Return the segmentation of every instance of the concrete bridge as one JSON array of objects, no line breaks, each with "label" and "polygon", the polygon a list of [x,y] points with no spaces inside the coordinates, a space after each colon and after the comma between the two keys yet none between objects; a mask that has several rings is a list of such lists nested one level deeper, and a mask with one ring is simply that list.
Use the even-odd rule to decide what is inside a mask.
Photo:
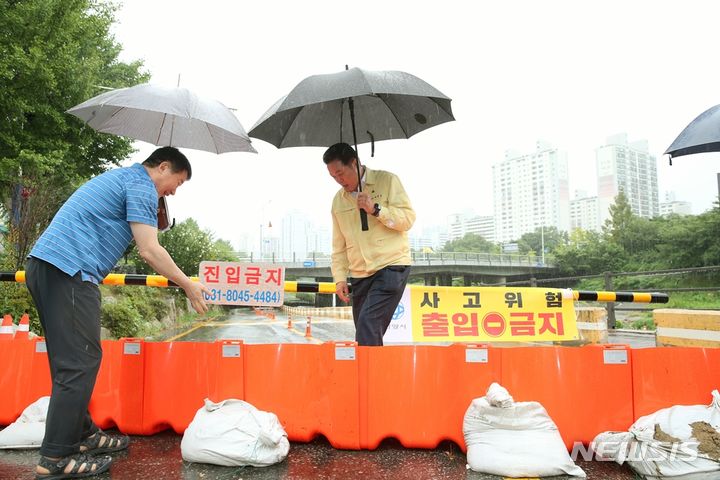
[{"label": "concrete bridge", "polygon": [[[504,283],[510,277],[522,276],[527,277],[540,272],[552,272],[556,267],[552,259],[547,258],[543,259],[534,255],[500,254],[464,252],[442,252],[440,253],[412,253],[412,262],[411,279],[423,278],[425,285],[452,285],[453,277],[463,277],[463,285]],[[330,258],[317,256],[309,258],[278,259],[274,256],[259,259],[251,257],[244,260],[260,263],[271,263],[285,266],[286,275],[301,278],[311,278],[317,281],[331,281]]]}]

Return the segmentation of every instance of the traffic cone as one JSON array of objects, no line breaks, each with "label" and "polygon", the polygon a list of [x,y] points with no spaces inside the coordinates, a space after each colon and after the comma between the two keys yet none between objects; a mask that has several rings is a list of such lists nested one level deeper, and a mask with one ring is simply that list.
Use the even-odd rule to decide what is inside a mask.
[{"label": "traffic cone", "polygon": [[309,316],[308,315],[307,320],[305,333],[305,337],[307,338],[311,338],[311,317]]},{"label": "traffic cone", "polygon": [[9,314],[5,314],[3,318],[2,323],[0,326],[0,340],[9,340],[13,339],[14,335],[12,316]]},{"label": "traffic cone", "polygon": [[21,338],[22,339],[29,339],[29,324],[30,322],[28,313],[27,312],[22,315],[15,334],[15,339]]},{"label": "traffic cone", "polygon": [[292,329],[292,314],[290,313],[288,313],[288,316],[287,329]]}]

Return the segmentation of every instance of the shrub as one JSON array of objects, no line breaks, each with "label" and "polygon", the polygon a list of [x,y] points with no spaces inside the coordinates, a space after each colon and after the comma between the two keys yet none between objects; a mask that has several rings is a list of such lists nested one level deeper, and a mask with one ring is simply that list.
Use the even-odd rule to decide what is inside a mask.
[{"label": "shrub", "polygon": [[101,309],[101,325],[109,329],[113,336],[117,338],[124,337],[136,337],[140,331],[142,320],[141,315],[129,299],[118,299],[117,301],[111,302],[103,302]]}]

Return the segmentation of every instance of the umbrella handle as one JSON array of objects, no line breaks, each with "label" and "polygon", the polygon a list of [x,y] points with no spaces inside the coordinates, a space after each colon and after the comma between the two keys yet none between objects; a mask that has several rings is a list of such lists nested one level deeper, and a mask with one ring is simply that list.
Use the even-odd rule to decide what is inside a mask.
[{"label": "umbrella handle", "polygon": [[[358,177],[358,192],[362,192],[362,180],[360,166],[360,162],[359,155],[357,155],[357,138],[355,124],[354,105],[354,101],[352,97],[348,97],[348,101],[353,135],[353,139],[355,147],[355,151],[357,156],[356,164]],[[360,210],[361,228],[362,231],[368,231],[369,229],[367,217],[367,212],[364,210]],[[347,64],[346,67],[347,70]]]}]

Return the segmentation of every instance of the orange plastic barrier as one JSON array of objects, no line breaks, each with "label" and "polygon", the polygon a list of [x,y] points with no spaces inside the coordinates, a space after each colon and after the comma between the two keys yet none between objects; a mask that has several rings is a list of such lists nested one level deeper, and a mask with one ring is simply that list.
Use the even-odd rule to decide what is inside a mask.
[{"label": "orange plastic barrier", "polygon": [[674,405],[710,404],[712,390],[720,388],[720,349],[714,348],[679,347],[661,347],[632,350],[634,409],[634,419]]},{"label": "orange plastic barrier", "polygon": [[101,428],[109,428],[116,425],[119,430],[127,434],[143,434],[143,410],[145,357],[146,343],[141,339],[126,338],[116,341],[110,341],[106,340],[102,342],[103,357],[93,393],[88,407],[94,422]]},{"label": "orange plastic barrier", "polygon": [[197,410],[203,406],[204,399],[208,398],[216,402],[230,398],[243,399],[244,393],[244,346],[241,340],[220,340],[213,343],[193,342],[145,342],[145,366],[142,434],[153,434],[169,427],[178,433],[182,433],[193,419]]},{"label": "orange plastic barrier", "polygon": [[29,324],[30,322],[28,313],[24,313],[18,323],[16,332],[15,333],[15,339],[29,339]]},{"label": "orange plastic barrier", "polygon": [[330,342],[323,344],[268,344],[246,345],[245,400],[259,409],[276,413],[291,440],[307,442],[319,434],[323,434],[334,447],[346,449],[361,449],[359,437],[358,349],[354,342]]},{"label": "orange plastic barrier", "polygon": [[26,407],[41,397],[50,395],[51,387],[50,373],[45,340],[41,337],[36,337],[30,340],[23,339],[3,341],[0,345],[0,425],[7,425],[15,421]]},{"label": "orange plastic barrier", "polygon": [[[500,348],[483,345],[357,347],[354,342],[330,342],[322,344],[272,344],[246,345],[239,341],[152,343],[137,338],[103,342],[103,359],[90,406],[91,415],[101,428],[116,426],[125,433],[150,435],[168,427],[182,433],[206,398],[217,401],[236,397],[277,415],[292,441],[308,441],[323,434],[336,449],[374,449],[386,438],[393,437],[409,448],[433,448],[446,439],[464,448],[461,420],[472,399],[483,396],[493,380],[506,387],[517,401],[539,401],[555,421],[568,448],[577,440],[588,444],[600,431],[625,430],[640,416],[676,404],[707,404],[710,391],[720,385],[720,348],[656,348],[632,350],[622,345],[574,347],[526,347]],[[0,426],[14,422],[26,406],[50,392],[51,386],[44,338],[6,340],[0,343]]]},{"label": "orange plastic barrier", "polygon": [[502,384],[510,393],[516,401],[538,401],[543,405],[557,426],[566,445],[570,450],[575,440],[587,444],[599,433],[610,430],[625,431],[633,423],[633,404],[631,354],[629,347],[621,345],[592,345],[583,347],[523,347],[502,349]]},{"label": "orange plastic barrier", "polygon": [[405,446],[413,448],[435,448],[442,440],[450,440],[465,449],[462,427],[464,415],[472,399],[483,396],[491,382],[500,381],[502,369],[501,349],[489,348],[485,345],[466,345],[457,344],[445,347],[428,345],[375,347],[360,347],[361,370],[360,397],[361,448],[375,449],[384,438],[395,437]]},{"label": "orange plastic barrier", "polygon": [[5,313],[3,316],[2,322],[0,325],[0,341],[5,341],[14,339],[14,327],[11,315]]}]

